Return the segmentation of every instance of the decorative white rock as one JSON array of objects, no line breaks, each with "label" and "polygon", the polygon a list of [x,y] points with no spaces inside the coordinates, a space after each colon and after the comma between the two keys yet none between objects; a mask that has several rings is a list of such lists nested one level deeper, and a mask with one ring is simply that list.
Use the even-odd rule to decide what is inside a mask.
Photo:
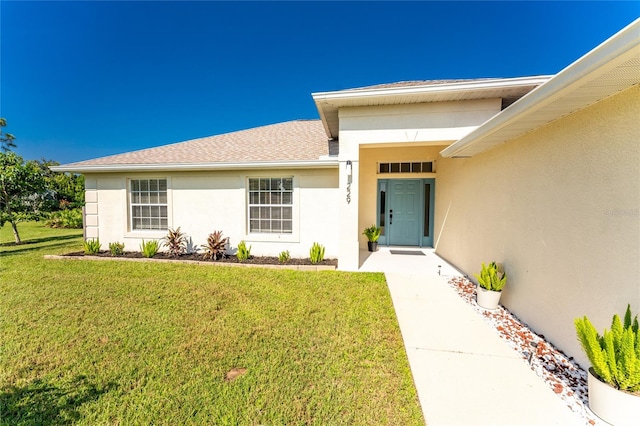
[{"label": "decorative white rock", "polygon": [[589,368],[588,375],[588,385],[589,407],[591,411],[603,420],[613,425],[618,426],[637,425],[640,420],[640,396],[636,396],[619,390],[602,381],[595,376],[592,368]]}]

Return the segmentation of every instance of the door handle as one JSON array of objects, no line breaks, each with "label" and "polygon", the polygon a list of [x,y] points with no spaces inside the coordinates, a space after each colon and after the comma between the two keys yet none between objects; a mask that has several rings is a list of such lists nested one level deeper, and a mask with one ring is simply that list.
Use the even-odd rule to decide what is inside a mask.
[{"label": "door handle", "polygon": [[393,210],[390,210],[390,219],[389,223],[390,225],[392,224],[393,214]]}]

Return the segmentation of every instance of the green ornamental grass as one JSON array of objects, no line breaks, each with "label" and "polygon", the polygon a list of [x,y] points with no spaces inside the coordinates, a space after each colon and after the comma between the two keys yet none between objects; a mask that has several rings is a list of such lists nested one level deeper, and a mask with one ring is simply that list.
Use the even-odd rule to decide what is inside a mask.
[{"label": "green ornamental grass", "polygon": [[100,261],[96,260],[45,260],[42,255],[78,251],[82,243],[82,231],[46,228],[37,223],[20,223],[24,244],[15,246],[10,227],[0,228],[0,332],[2,347],[0,369],[0,425],[61,424],[94,425],[98,424],[271,425],[424,425],[391,299],[382,274],[364,273],[287,271],[205,265]]}]

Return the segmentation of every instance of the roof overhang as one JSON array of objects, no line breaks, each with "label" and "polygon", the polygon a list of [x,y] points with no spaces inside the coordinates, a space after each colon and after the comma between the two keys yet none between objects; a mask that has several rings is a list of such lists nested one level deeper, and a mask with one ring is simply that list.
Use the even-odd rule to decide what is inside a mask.
[{"label": "roof overhang", "polygon": [[552,76],[538,76],[534,77],[527,77],[496,79],[470,80],[462,82],[391,87],[354,89],[338,91],[312,93],[312,97],[315,103],[326,132],[329,138],[337,139],[339,134],[338,112],[340,108],[349,107],[374,106],[439,102],[497,98],[519,98],[549,80]]},{"label": "roof overhang", "polygon": [[60,172],[83,173],[81,174],[92,173],[135,172],[156,172],[179,171],[198,171],[221,170],[238,170],[243,169],[247,170],[258,169],[302,169],[337,168],[339,163],[337,158],[333,159],[329,159],[309,161],[254,162],[250,163],[210,163],[188,164],[184,163],[150,164],[116,164],[94,165],[81,165],[75,166],[72,164],[51,167],[52,171]]},{"label": "roof overhang", "polygon": [[579,110],[640,83],[640,19],[638,19],[563,70],[544,84],[523,97],[470,133],[442,151],[441,155],[445,157],[471,157]]}]

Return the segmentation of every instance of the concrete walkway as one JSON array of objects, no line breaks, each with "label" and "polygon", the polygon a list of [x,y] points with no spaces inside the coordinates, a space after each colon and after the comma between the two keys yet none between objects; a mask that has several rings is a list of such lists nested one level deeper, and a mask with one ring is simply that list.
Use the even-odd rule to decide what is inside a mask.
[{"label": "concrete walkway", "polygon": [[398,319],[419,399],[428,426],[460,425],[582,425],[582,421],[566,405],[497,334],[447,283],[448,279],[461,274],[430,250],[422,250],[425,256],[399,254],[393,255],[385,248],[363,260],[360,271],[379,271],[385,274]]}]

